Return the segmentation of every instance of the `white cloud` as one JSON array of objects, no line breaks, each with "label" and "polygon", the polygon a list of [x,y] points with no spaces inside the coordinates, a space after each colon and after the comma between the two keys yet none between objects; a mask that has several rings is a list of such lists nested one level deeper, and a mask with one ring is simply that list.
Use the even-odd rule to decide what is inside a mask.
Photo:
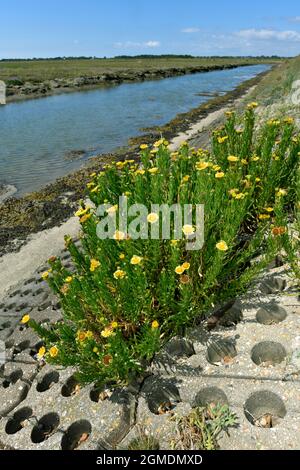
[{"label": "white cloud", "polygon": [[145,43],[144,42],[144,46],[151,48],[159,47],[160,46],[160,42],[158,41],[149,41]]},{"label": "white cloud", "polygon": [[262,40],[268,40],[291,41],[300,41],[300,32],[294,31],[292,30],[282,31],[267,29],[259,29],[261,30],[253,29],[249,29],[245,30],[237,31],[236,35],[242,38],[249,40],[253,39]]},{"label": "white cloud", "polygon": [[189,28],[185,28],[181,30],[182,33],[186,33],[190,34],[200,32],[200,29],[195,27],[187,27]]},{"label": "white cloud", "polygon": [[160,46],[160,42],[159,41],[151,40],[150,41],[144,42],[132,42],[134,41],[119,42],[115,43],[114,46],[116,48],[128,49],[137,48],[155,48]]}]

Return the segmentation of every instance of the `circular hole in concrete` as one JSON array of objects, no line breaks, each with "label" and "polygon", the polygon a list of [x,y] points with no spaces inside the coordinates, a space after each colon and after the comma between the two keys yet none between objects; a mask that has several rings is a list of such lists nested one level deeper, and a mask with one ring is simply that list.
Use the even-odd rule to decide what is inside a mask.
[{"label": "circular hole in concrete", "polygon": [[17,296],[20,295],[21,291],[19,290],[18,290],[14,292],[9,295],[9,298],[12,298]]},{"label": "circular hole in concrete", "polygon": [[26,289],[28,290],[23,291],[21,295],[21,297],[24,297],[29,295],[32,291],[31,289]]},{"label": "circular hole in concrete", "polygon": [[39,304],[38,311],[42,311],[46,309],[51,306],[51,300],[48,300],[46,301],[40,305]]},{"label": "circular hole in concrete", "polygon": [[93,388],[90,393],[90,398],[92,402],[98,403],[101,399],[101,394],[103,391],[103,389],[99,388]]},{"label": "circular hole in concrete", "polygon": [[215,406],[219,404],[222,405],[227,405],[229,404],[228,399],[225,393],[220,389],[216,387],[207,387],[200,390],[200,391],[196,396],[193,403],[193,407],[198,407],[196,406],[204,407],[210,405],[214,405]]},{"label": "circular hole in concrete", "polygon": [[23,375],[23,371],[20,369],[17,370],[12,372],[9,376],[10,377],[5,378],[2,384],[2,385],[4,388],[8,388],[10,385],[14,385],[17,381],[21,379]]},{"label": "circular hole in concrete", "polygon": [[1,323],[0,330],[1,331],[5,329],[6,329],[10,328],[12,324],[11,323],[10,321],[6,321],[6,322]]},{"label": "circular hole in concrete", "polygon": [[22,303],[15,308],[16,312],[20,312],[26,309],[28,309],[28,303],[24,302]]},{"label": "circular hole in concrete", "polygon": [[32,292],[32,296],[34,297],[40,295],[42,292],[43,294],[44,289],[42,288],[40,288]]},{"label": "circular hole in concrete", "polygon": [[49,413],[41,418],[38,422],[34,427],[31,434],[31,439],[33,443],[37,444],[43,442],[49,438],[55,431],[58,428],[60,421],[59,415],[56,413]]},{"label": "circular hole in concrete", "polygon": [[15,347],[13,351],[13,355],[16,355],[29,348],[30,346],[30,342],[31,341],[27,340],[20,343]]},{"label": "circular hole in concrete", "polygon": [[59,373],[56,371],[52,371],[48,373],[47,373],[37,385],[36,390],[41,393],[45,392],[51,388],[55,383],[58,383],[59,379]]},{"label": "circular hole in concrete", "polygon": [[74,423],[70,426],[64,435],[61,442],[61,446],[62,450],[74,450],[80,447],[80,445],[87,441],[92,430],[91,424],[87,420],[82,420]]},{"label": "circular hole in concrete", "polygon": [[252,394],[245,403],[244,408],[245,415],[248,421],[253,425],[259,427],[268,428],[272,428],[279,424],[280,420],[286,416],[286,408],[282,399],[276,394],[272,392],[268,391],[260,391]]},{"label": "circular hole in concrete", "polygon": [[207,360],[212,364],[222,363],[228,365],[232,363],[234,359],[237,355],[237,351],[235,345],[232,340],[219,340],[213,342],[208,346],[207,351]]},{"label": "circular hole in concrete", "polygon": [[27,407],[21,409],[14,413],[13,417],[10,419],[8,421],[5,428],[5,432],[10,435],[15,434],[21,430],[26,424],[26,421],[31,417],[33,413],[31,408]]},{"label": "circular hole in concrete", "polygon": [[8,339],[10,340],[5,341],[5,347],[8,349],[12,348],[14,345],[14,340],[12,339]]},{"label": "circular hole in concrete", "polygon": [[149,409],[153,414],[160,415],[171,413],[176,407],[179,402],[181,402],[181,398],[178,389],[175,384],[163,380],[161,386],[155,385],[153,389],[146,394],[146,399]]},{"label": "circular hole in concrete", "polygon": [[287,318],[287,313],[285,309],[275,304],[271,304],[271,305],[266,306],[258,310],[256,317],[257,322],[264,325],[268,325],[277,324],[283,321]]},{"label": "circular hole in concrete", "polygon": [[63,397],[70,397],[77,394],[80,391],[81,387],[79,381],[73,376],[69,378],[63,386],[61,390],[61,393]]},{"label": "circular hole in concrete", "polygon": [[269,341],[265,342],[262,342],[258,344],[252,349],[251,356],[252,361],[257,365],[262,367],[273,366],[281,363],[287,358],[287,353],[284,347],[279,343]]}]

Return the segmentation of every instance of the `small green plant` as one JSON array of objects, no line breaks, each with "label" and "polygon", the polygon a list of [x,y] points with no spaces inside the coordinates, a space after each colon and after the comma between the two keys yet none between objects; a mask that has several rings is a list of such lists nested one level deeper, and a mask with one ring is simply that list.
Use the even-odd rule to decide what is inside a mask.
[{"label": "small green plant", "polygon": [[236,415],[231,411],[227,405],[216,405],[212,404],[205,407],[195,407],[188,416],[182,417],[175,416],[173,419],[176,423],[177,437],[172,443],[172,447],[177,450],[218,450],[218,438],[222,432],[227,432],[229,429],[238,425],[238,420]]},{"label": "small green plant", "polygon": [[[213,303],[225,301],[244,291],[251,281],[272,259],[282,247],[284,212],[296,204],[296,178],[299,159],[300,141],[295,131],[292,119],[267,122],[257,135],[254,131],[256,102],[247,108],[241,129],[234,113],[229,113],[225,126],[213,133],[211,151],[193,149],[184,143],[177,152],[171,152],[166,141],[160,140],[151,148],[141,145],[140,161],[130,160],[109,164],[102,173],[90,175],[92,179],[88,186],[88,194],[95,207],[87,206],[83,203],[77,213],[83,228],[79,248],[70,237],[66,237],[66,243],[75,267],[73,271],[66,269],[59,258],[49,259],[50,269],[43,276],[60,299],[63,312],[63,321],[45,328],[26,317],[25,319],[44,340],[45,346],[38,353],[50,363],[77,367],[79,381],[90,382],[124,384],[137,374],[141,373],[164,342],[200,318]],[[153,239],[131,238],[119,228],[107,239],[97,237],[97,228],[103,219],[96,209],[107,203],[105,218],[114,217],[120,213],[119,196],[125,197],[129,206],[139,203],[148,209],[146,223],[148,230],[161,223],[158,213],[151,212],[152,204],[205,205],[204,248],[194,251],[187,250],[186,241],[195,229],[196,221],[182,228],[182,237],[170,240],[157,237]],[[253,264],[253,258],[258,255],[260,261]],[[175,223],[173,218],[170,223],[172,233]],[[134,222],[135,217],[128,215],[129,222]]]},{"label": "small green plant", "polygon": [[126,450],[134,451],[145,450],[158,450],[160,449],[158,440],[151,434],[147,433],[146,429],[142,426],[140,426],[138,430],[137,437],[132,440],[129,444]]}]

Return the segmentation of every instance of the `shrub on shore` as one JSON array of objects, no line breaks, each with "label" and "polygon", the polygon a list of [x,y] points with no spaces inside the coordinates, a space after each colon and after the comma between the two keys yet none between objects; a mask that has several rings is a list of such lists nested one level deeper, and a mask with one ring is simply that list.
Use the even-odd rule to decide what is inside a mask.
[{"label": "shrub on shore", "polygon": [[[77,214],[80,218],[82,233],[79,249],[71,238],[66,237],[66,245],[73,259],[75,270],[71,271],[65,268],[59,258],[50,259],[50,270],[42,276],[60,298],[64,320],[46,328],[26,318],[29,323],[41,336],[46,345],[38,353],[50,363],[77,367],[80,381],[123,384],[142,371],[164,342],[174,335],[183,333],[185,328],[201,318],[212,305],[233,298],[247,287],[249,283],[271,260],[281,248],[287,232],[285,210],[295,205],[300,143],[291,119],[267,122],[258,135],[254,132],[256,103],[252,103],[246,111],[242,128],[237,126],[235,113],[229,113],[225,126],[213,133],[211,151],[193,149],[184,143],[177,152],[171,152],[163,139],[150,148],[142,145],[140,163],[132,160],[107,165],[105,171],[93,175],[89,188],[89,196],[95,207],[82,205]],[[139,203],[147,207],[150,213],[147,220],[149,227],[160,223],[157,213],[151,213],[151,204],[205,204],[204,247],[197,251],[186,251],[186,240],[138,239],[129,238],[126,233],[117,230],[112,238],[103,240],[97,237],[97,226],[101,218],[95,209],[104,203],[108,204],[107,212],[112,216],[119,212],[119,196],[127,197],[128,205]],[[194,224],[182,228],[187,239],[194,230]]]}]

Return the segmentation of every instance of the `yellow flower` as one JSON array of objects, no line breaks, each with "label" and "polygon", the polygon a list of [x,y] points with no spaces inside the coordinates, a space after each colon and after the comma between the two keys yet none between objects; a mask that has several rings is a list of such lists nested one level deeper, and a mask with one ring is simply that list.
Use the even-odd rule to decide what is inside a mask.
[{"label": "yellow flower", "polygon": [[97,186],[91,190],[91,193],[94,193],[98,191],[99,190],[99,186]]},{"label": "yellow flower", "polygon": [[230,191],[229,189],[229,194],[232,198],[236,198],[237,194],[239,194],[239,190],[237,189],[231,189]]},{"label": "yellow flower", "polygon": [[138,175],[144,175],[145,174],[145,170],[139,169],[140,170],[136,170],[135,174]]},{"label": "yellow flower", "polygon": [[252,102],[250,103],[249,103],[247,107],[249,108],[247,109],[254,109],[258,107],[258,103],[256,102]]},{"label": "yellow flower", "polygon": [[210,165],[208,162],[197,162],[196,165],[196,169],[199,171],[203,171],[207,169]]},{"label": "yellow flower", "polygon": [[158,222],[159,218],[159,215],[155,213],[150,213],[147,217],[147,221],[151,224],[153,224],[157,222]]},{"label": "yellow flower", "polygon": [[274,211],[275,210],[271,207],[267,207],[266,209],[265,207],[265,211],[270,213]]},{"label": "yellow flower", "polygon": [[69,284],[73,281],[73,277],[71,276],[70,276],[66,278],[65,281],[65,282]]},{"label": "yellow flower", "polygon": [[239,158],[233,155],[229,155],[231,156],[228,156],[228,161],[234,163],[238,162],[239,160]]},{"label": "yellow flower", "polygon": [[119,169],[122,169],[126,166],[127,162],[125,161],[121,162],[123,161],[120,161],[116,163],[116,167]]},{"label": "yellow flower", "polygon": [[155,167],[148,170],[148,172],[152,175],[158,173],[159,169]]},{"label": "yellow flower", "polygon": [[106,211],[108,215],[112,215],[117,212],[118,208],[118,205],[115,205],[113,206],[106,210]]},{"label": "yellow flower", "polygon": [[216,244],[216,248],[220,251],[224,251],[222,252],[228,251],[228,246],[226,242],[222,240],[221,242],[220,240],[220,242]]},{"label": "yellow flower", "polygon": [[44,356],[46,352],[46,349],[43,345],[40,349],[39,347],[39,350],[37,354],[38,359],[42,359]]},{"label": "yellow flower", "polygon": [[182,228],[183,233],[187,236],[191,235],[195,233],[195,228],[191,225],[184,225],[183,230]]},{"label": "yellow flower", "polygon": [[190,263],[186,262],[182,264],[182,266],[185,271],[189,270],[190,268]]},{"label": "yellow flower", "polygon": [[47,280],[49,276],[49,272],[47,271],[43,273],[41,277],[42,277],[43,280]]},{"label": "yellow flower", "polygon": [[171,245],[173,246],[177,246],[177,245],[179,241],[180,240],[171,240]]},{"label": "yellow flower", "polygon": [[57,357],[57,356],[59,352],[58,348],[55,346],[54,346],[50,348],[49,353],[50,357],[54,358]]},{"label": "yellow flower", "polygon": [[260,157],[256,156],[254,156],[250,159],[254,162],[256,162],[260,160]]},{"label": "yellow flower", "polygon": [[227,139],[228,141],[228,136],[223,136],[225,137],[218,137],[218,139],[217,139],[219,144],[221,144],[225,142]]},{"label": "yellow flower", "polygon": [[236,194],[234,197],[236,198],[234,199],[241,200],[245,198],[245,194],[241,193]]},{"label": "yellow flower", "polygon": [[96,347],[94,347],[93,350],[94,353],[98,353],[99,351],[100,350]]},{"label": "yellow flower", "polygon": [[186,183],[190,180],[190,176],[186,175],[188,176],[184,176],[182,180],[182,183]]},{"label": "yellow flower", "polygon": [[138,265],[142,262],[143,258],[139,256],[134,255],[131,259],[130,263],[133,265]]},{"label": "yellow flower", "polygon": [[92,331],[87,331],[86,333],[86,337],[87,339],[91,339],[95,336],[94,335]]},{"label": "yellow flower", "polygon": [[221,170],[221,167],[218,165],[213,165],[212,169],[215,171],[217,171]]},{"label": "yellow flower", "polygon": [[124,232],[120,231],[116,231],[113,238],[118,241],[125,240],[126,238],[126,234]]},{"label": "yellow flower", "polygon": [[85,214],[84,216],[80,218],[80,223],[82,224],[84,223],[91,218],[92,215],[90,214]]},{"label": "yellow flower", "polygon": [[224,178],[225,174],[224,172],[218,172],[215,174],[215,178],[220,179]]},{"label": "yellow flower", "polygon": [[122,260],[126,259],[125,258],[125,254],[123,253],[122,253],[119,255],[119,259]]},{"label": "yellow flower", "polygon": [[95,183],[94,182],[90,182],[87,184],[87,188],[90,189],[94,187],[95,185]]},{"label": "yellow flower", "polygon": [[270,126],[276,126],[280,125],[280,120],[278,120],[272,119],[274,120],[270,120],[266,123]]},{"label": "yellow flower", "polygon": [[248,161],[246,159],[242,159],[241,162],[243,165],[248,165]]},{"label": "yellow flower", "polygon": [[185,271],[185,270],[182,265],[181,266],[177,266],[175,270],[175,273],[179,275],[182,275]]},{"label": "yellow flower", "polygon": [[227,117],[231,117],[233,114],[233,112],[231,111],[226,111],[225,114]]},{"label": "yellow flower", "polygon": [[30,320],[30,316],[31,315],[28,314],[24,315],[21,321],[22,324],[27,324]]},{"label": "yellow flower", "polygon": [[95,172],[91,174],[90,177],[93,178],[97,176],[97,174]]},{"label": "yellow flower", "polygon": [[255,180],[257,183],[261,182],[261,179],[260,178],[256,178]]},{"label": "yellow flower", "polygon": [[75,211],[75,216],[80,217],[81,217],[86,214],[89,210],[89,208],[84,209],[83,208],[79,209],[76,213]]},{"label": "yellow flower", "polygon": [[77,341],[81,342],[81,343],[85,341],[87,339],[87,335],[86,332],[82,331],[78,331],[77,334]]},{"label": "yellow flower", "polygon": [[281,197],[287,195],[287,191],[284,189],[279,189],[276,194],[277,197]]},{"label": "yellow flower", "polygon": [[90,265],[90,271],[93,272],[99,267],[100,267],[100,262],[98,260],[92,259]]},{"label": "yellow flower", "polygon": [[114,321],[113,323],[112,321],[111,328],[115,329],[118,328],[119,324],[118,326],[118,322]]},{"label": "yellow flower", "polygon": [[145,150],[148,149],[148,145],[146,144],[141,144],[140,147],[141,150]]},{"label": "yellow flower", "polygon": [[270,219],[270,215],[266,214],[260,214],[259,217],[260,220],[266,220]]},{"label": "yellow flower", "polygon": [[158,329],[159,328],[159,324],[158,321],[154,320],[156,321],[153,321],[151,327],[152,325],[152,329]]},{"label": "yellow flower", "polygon": [[159,147],[164,144],[164,139],[161,139],[157,141],[152,145],[156,148],[160,148]]},{"label": "yellow flower", "polygon": [[126,276],[126,272],[125,272],[122,270],[118,269],[114,274],[114,278],[117,280],[122,279]]},{"label": "yellow flower", "polygon": [[294,121],[293,117],[287,117],[284,119],[284,123],[291,124],[295,123],[294,122]]},{"label": "yellow flower", "polygon": [[114,333],[112,329],[113,328],[106,327],[108,328],[106,328],[101,332],[101,336],[104,338],[108,338],[114,335]]}]

